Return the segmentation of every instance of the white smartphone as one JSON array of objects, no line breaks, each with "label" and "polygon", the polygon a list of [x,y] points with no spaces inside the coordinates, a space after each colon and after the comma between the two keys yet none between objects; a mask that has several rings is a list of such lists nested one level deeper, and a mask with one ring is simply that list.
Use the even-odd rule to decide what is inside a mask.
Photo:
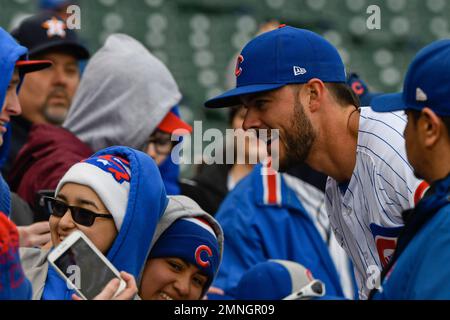
[{"label": "white smartphone", "polygon": [[49,263],[53,266],[66,282],[69,288],[75,290],[78,295],[83,299],[90,300],[96,297],[112,279],[117,278],[120,280],[120,285],[115,295],[118,295],[126,286],[125,280],[121,279],[120,274],[117,270],[111,263],[82,232],[77,230],[72,233],[51,252],[48,256]]}]

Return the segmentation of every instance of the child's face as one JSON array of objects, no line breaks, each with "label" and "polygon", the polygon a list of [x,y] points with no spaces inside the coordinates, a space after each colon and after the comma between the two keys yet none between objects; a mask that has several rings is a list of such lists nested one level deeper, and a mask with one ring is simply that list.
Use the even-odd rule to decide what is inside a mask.
[{"label": "child's face", "polygon": [[143,300],[198,300],[202,298],[202,293],[205,285],[208,280],[207,276],[201,273],[197,267],[178,258],[170,258],[157,258],[148,260],[144,270],[141,283],[140,296]]},{"label": "child's face", "polygon": [[[117,235],[117,230],[113,219],[109,219],[101,217],[95,218],[94,223],[90,226],[83,226],[74,220],[69,208],[64,216],[60,218],[53,215],[50,218],[50,227],[52,243],[56,246],[75,230],[80,230],[91,240],[100,251],[104,254],[108,251]],[[66,183],[61,189],[56,198],[68,205],[83,208],[95,213],[110,215],[104,204],[95,192],[90,188],[86,186],[73,183]]]}]

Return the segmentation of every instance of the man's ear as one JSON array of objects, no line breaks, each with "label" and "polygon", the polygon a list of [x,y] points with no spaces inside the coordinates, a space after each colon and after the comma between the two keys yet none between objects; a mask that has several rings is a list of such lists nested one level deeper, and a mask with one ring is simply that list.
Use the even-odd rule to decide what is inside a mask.
[{"label": "man's ear", "polygon": [[441,137],[444,132],[444,125],[440,117],[435,114],[430,108],[425,108],[421,111],[421,115],[418,121],[419,131],[422,136],[425,147],[430,148],[434,146],[441,138]]},{"label": "man's ear", "polygon": [[325,85],[320,79],[314,78],[302,87],[301,93],[301,101],[304,106],[309,109],[310,112],[315,112],[319,110],[324,98],[325,90]]}]

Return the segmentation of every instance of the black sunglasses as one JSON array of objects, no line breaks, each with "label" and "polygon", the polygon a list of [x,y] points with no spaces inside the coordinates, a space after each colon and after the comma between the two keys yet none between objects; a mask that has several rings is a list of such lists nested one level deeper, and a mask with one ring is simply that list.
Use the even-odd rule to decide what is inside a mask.
[{"label": "black sunglasses", "polygon": [[69,208],[73,219],[76,223],[87,227],[92,226],[95,221],[97,217],[113,219],[112,215],[108,214],[101,214],[93,212],[84,208],[74,206],[70,206],[63,202],[54,198],[46,196],[42,197],[45,206],[45,210],[51,215],[62,218],[66,213]]}]

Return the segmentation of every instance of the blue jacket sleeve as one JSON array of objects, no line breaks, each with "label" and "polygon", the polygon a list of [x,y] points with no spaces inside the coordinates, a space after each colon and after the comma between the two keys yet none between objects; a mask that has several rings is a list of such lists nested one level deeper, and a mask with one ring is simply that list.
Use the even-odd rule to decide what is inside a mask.
[{"label": "blue jacket sleeve", "polygon": [[[225,238],[223,257],[222,263],[213,286],[223,289],[227,295],[233,296],[235,288],[244,272],[257,263],[268,260],[263,255],[264,250],[261,247],[261,240],[258,234],[258,229],[254,222],[253,215],[250,210],[246,210],[240,206],[238,207],[235,202],[233,206],[228,205],[222,206],[216,217],[223,229]],[[227,203],[233,203],[232,201]]]},{"label": "blue jacket sleeve", "polygon": [[[427,246],[423,246],[420,253],[413,258],[418,265],[414,270],[410,279],[410,296],[406,299],[419,299],[450,300],[450,269],[449,265],[450,259],[450,225],[445,223],[431,235]],[[450,214],[450,205],[448,207],[446,214]]]}]

